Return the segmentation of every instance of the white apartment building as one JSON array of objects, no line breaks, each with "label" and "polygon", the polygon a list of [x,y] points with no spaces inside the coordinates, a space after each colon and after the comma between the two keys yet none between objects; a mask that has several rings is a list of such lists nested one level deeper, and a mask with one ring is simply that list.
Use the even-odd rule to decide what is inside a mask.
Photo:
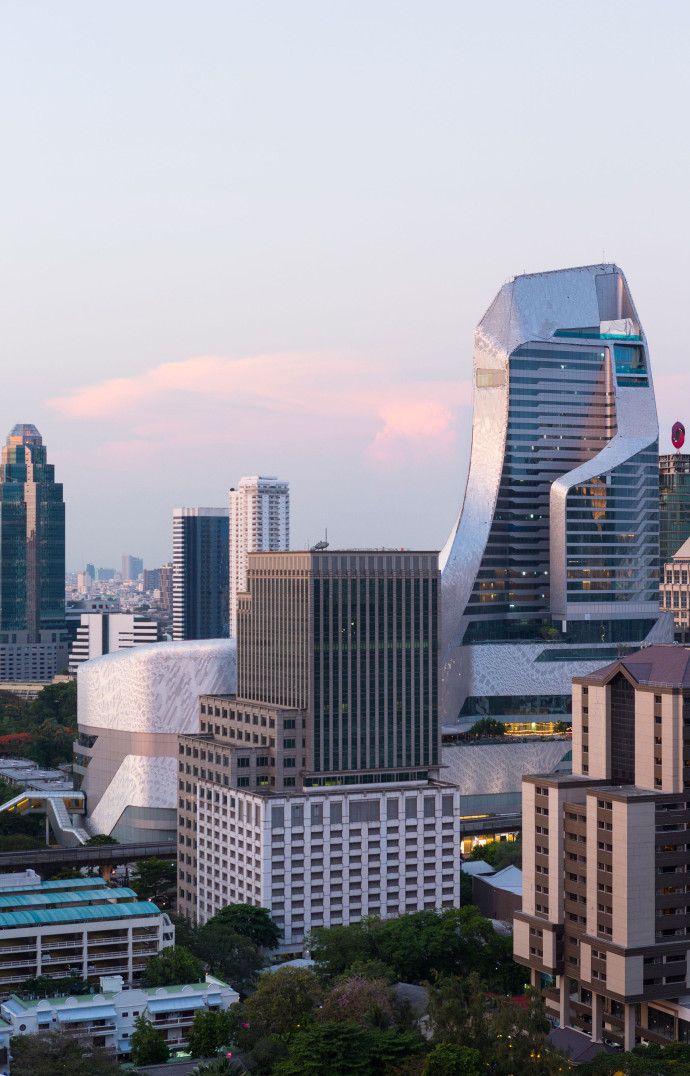
[{"label": "white apartment building", "polygon": [[80,665],[87,660],[143,644],[157,643],[157,625],[155,621],[137,618],[132,613],[93,612],[81,614],[75,641],[72,646],[69,659],[69,669],[71,674],[76,674]]},{"label": "white apartment building", "polygon": [[127,983],[135,981],[144,971],[148,959],[174,943],[174,928],[168,916],[151,902],[138,900],[134,891],[126,887],[109,888],[101,877],[43,881],[32,869],[21,873],[0,875],[0,992],[8,993],[30,978],[43,975],[61,978],[73,973],[85,978],[110,974],[122,975]]},{"label": "white apartment building", "polygon": [[142,1015],[162,1034],[170,1050],[182,1049],[186,1047],[196,1011],[226,1011],[239,1000],[238,992],[219,979],[207,974],[204,982],[154,988],[125,988],[122,976],[102,976],[98,993],[81,996],[52,997],[35,1000],[27,1000],[14,995],[0,1005],[0,1016],[9,1026],[11,1035],[36,1033],[57,1027],[70,1033],[82,1043],[100,1046],[114,1053],[126,1055],[130,1050],[130,1038],[134,1030],[136,1018]]},{"label": "white apartment building", "polygon": [[231,489],[229,496],[229,581],[230,603],[230,637],[236,637],[237,595],[245,591],[247,583],[247,553],[257,551],[288,551],[290,546],[289,482],[273,476],[250,476],[241,478],[237,489]]},{"label": "white apartment building", "polygon": [[[313,927],[349,924],[369,915],[388,917],[426,909],[458,906],[460,901],[459,840],[459,788],[446,783],[402,784],[388,790],[366,788],[315,790],[295,795],[266,795],[247,793],[202,778],[197,784],[196,811],[189,828],[183,810],[179,819],[179,904],[184,913],[202,924],[231,902],[248,903],[267,908],[283,932],[280,949],[283,954],[301,954],[305,937]],[[195,822],[197,849],[187,865],[183,845]],[[188,886],[192,904],[196,895],[196,907],[185,907]],[[199,741],[184,737],[184,747]]]}]

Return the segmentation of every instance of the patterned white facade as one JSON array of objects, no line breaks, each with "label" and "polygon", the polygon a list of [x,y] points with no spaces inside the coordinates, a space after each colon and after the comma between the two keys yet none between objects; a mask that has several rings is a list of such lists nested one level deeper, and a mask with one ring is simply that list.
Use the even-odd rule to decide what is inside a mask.
[{"label": "patterned white facade", "polygon": [[93,832],[112,833],[121,840],[175,840],[176,798],[175,776],[178,734],[193,732],[198,728],[198,697],[204,693],[234,693],[236,680],[235,643],[230,640],[203,640],[140,646],[90,661],[81,666],[78,679],[78,717],[79,737],[75,749],[75,773],[79,775],[88,806],[87,827]]},{"label": "patterned white facade", "polygon": [[531,700],[515,701],[519,693],[545,694],[557,714],[570,690],[571,677],[594,669],[608,653],[596,654],[597,647],[639,642],[655,628],[670,642],[670,617],[658,625],[658,427],[647,344],[623,274],[615,265],[601,265],[517,277],[502,288],[475,333],[473,438],[469,473],[462,508],[441,556],[443,575],[442,713],[446,723],[486,713],[501,717],[501,706],[529,706]]},{"label": "patterned white facade", "polygon": [[289,483],[274,476],[251,476],[241,478],[237,489],[231,489],[229,496],[229,582],[230,604],[230,637],[236,637],[237,595],[245,591],[247,584],[247,556],[249,552],[265,551],[274,552],[287,551],[290,547]]}]

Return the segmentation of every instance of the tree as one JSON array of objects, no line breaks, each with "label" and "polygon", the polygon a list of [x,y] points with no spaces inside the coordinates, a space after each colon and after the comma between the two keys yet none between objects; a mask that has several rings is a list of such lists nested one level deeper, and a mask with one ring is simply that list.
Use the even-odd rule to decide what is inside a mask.
[{"label": "tree", "polygon": [[470,1047],[454,1045],[450,1043],[438,1043],[427,1058],[422,1071],[422,1076],[482,1076],[481,1057],[479,1051]]},{"label": "tree", "polygon": [[381,960],[375,958],[367,961],[356,961],[346,970],[345,975],[349,979],[357,977],[369,980],[381,980],[390,985],[396,980],[396,976],[392,968]]},{"label": "tree", "polygon": [[247,1070],[241,1063],[226,1057],[220,1057],[207,1062],[202,1062],[195,1066],[191,1071],[190,1076],[245,1076]]},{"label": "tree", "polygon": [[511,841],[504,840],[491,842],[484,845],[478,845],[471,851],[470,860],[482,860],[488,863],[497,871],[502,869],[506,866],[513,864],[521,867],[522,857],[522,838],[520,834],[515,840]]},{"label": "tree", "polygon": [[182,946],[188,949],[193,953],[196,953],[197,938],[198,930],[194,923],[185,916],[176,913],[172,911],[167,912],[175,929],[175,940],[177,945]]},{"label": "tree", "polygon": [[99,834],[101,833],[90,836],[85,843],[88,846],[95,846],[118,845],[120,841],[108,834]]},{"label": "tree", "polygon": [[347,1022],[361,1024],[368,1023],[383,1028],[391,1026],[394,1020],[394,997],[391,987],[383,980],[369,980],[359,977],[353,977],[342,982],[332,990],[325,1000],[319,1014],[319,1021],[332,1023]]},{"label": "tree", "polygon": [[237,1029],[237,1017],[227,1011],[207,1009],[200,1009],[195,1012],[193,1021],[192,1030],[188,1040],[188,1044],[192,1057],[213,1057],[221,1047],[227,1047],[230,1042],[234,1040]]},{"label": "tree", "polygon": [[362,1027],[349,1023],[325,1023],[301,1029],[291,1042],[288,1056],[277,1064],[274,1070],[276,1076],[323,1076],[327,1073],[339,1076],[379,1076],[409,1055],[419,1051],[424,1047],[421,1038],[408,1032],[384,1031]]},{"label": "tree", "polygon": [[48,719],[35,727],[23,755],[36,762],[39,766],[47,768],[58,765],[59,763],[72,760],[73,750],[74,731],[54,720]]},{"label": "tree", "polygon": [[130,1049],[132,1060],[135,1065],[146,1065],[162,1063],[168,1060],[170,1052],[163,1035],[141,1014],[135,1019],[134,1030],[130,1037]]},{"label": "tree", "polygon": [[100,1047],[82,1045],[71,1035],[61,1029],[53,1029],[49,1031],[30,1034],[17,1034],[12,1037],[12,1069],[16,1076],[54,1076],[58,1072],[69,1072],[70,1076],[119,1076],[120,1065]]},{"label": "tree", "polygon": [[506,725],[502,722],[496,720],[492,718],[482,718],[473,725],[470,729],[468,735],[475,738],[490,737],[503,737],[506,733]]},{"label": "tree", "polygon": [[237,934],[248,938],[261,948],[273,949],[277,948],[281,934],[280,928],[273,922],[267,909],[243,903],[229,905],[223,908],[212,918],[224,923]]},{"label": "tree", "polygon": [[287,1038],[301,1026],[307,1023],[323,1000],[324,992],[315,973],[309,968],[285,967],[259,975],[256,990],[246,1001],[244,1011],[248,1023],[261,1034]]},{"label": "tree", "polygon": [[306,945],[319,969],[330,976],[341,975],[356,962],[366,962],[377,957],[376,946],[373,936],[372,920],[346,926],[337,926],[329,928],[319,927],[313,929],[307,941]]},{"label": "tree", "polygon": [[251,940],[236,933],[220,916],[216,915],[209,920],[197,932],[196,953],[207,965],[213,973],[218,975],[242,994],[246,994],[252,987],[259,971],[263,968],[265,961],[258,948]]},{"label": "tree", "polygon": [[146,982],[149,987],[166,986],[200,982],[204,980],[204,970],[203,963],[184,946],[176,945],[164,948],[158,955],[150,958],[146,965],[144,976]]},{"label": "tree", "polygon": [[165,860],[155,857],[136,861],[136,873],[132,881],[132,886],[136,891],[140,900],[151,901],[160,905],[164,906],[176,884],[177,870],[175,860]]},{"label": "tree", "polygon": [[65,683],[49,684],[38,693],[36,699],[29,705],[28,716],[31,723],[39,724],[45,721],[51,721],[74,730],[77,728],[77,686],[75,680]]},{"label": "tree", "polygon": [[91,990],[91,984],[77,975],[54,978],[44,975],[30,978],[23,982],[19,988],[18,993],[22,995],[28,994],[36,998],[41,998],[57,996],[76,996],[89,994]]},{"label": "tree", "polygon": [[567,723],[563,721],[557,721],[554,726],[554,732],[558,734],[563,734],[567,733],[569,727]]}]

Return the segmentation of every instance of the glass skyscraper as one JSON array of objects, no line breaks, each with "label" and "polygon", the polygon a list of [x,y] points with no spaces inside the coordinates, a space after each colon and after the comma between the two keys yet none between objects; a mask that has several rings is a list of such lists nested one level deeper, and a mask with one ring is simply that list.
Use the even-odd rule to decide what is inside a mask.
[{"label": "glass skyscraper", "polygon": [[228,587],[229,565],[229,525],[227,508],[180,508],[173,511],[173,637],[175,641],[226,638],[229,633],[229,598]]},{"label": "glass skyscraper", "polygon": [[690,536],[690,454],[674,453],[660,456],[659,461],[660,552],[660,562],[662,566],[672,561],[676,553]]},{"label": "glass skyscraper", "polygon": [[623,274],[615,265],[602,265],[517,277],[502,288],[479,326],[475,335],[473,436],[470,469],[462,508],[443,554],[443,708],[445,721],[470,720],[485,714],[517,721],[547,720],[570,711],[570,680],[616,655],[619,645],[638,645],[652,633],[655,641],[672,641],[667,618],[659,625],[658,590],[659,524],[658,493],[658,427],[647,344]]},{"label": "glass skyscraper", "polygon": [[[55,482],[54,466],[47,462],[46,450],[38,429],[32,424],[16,424],[7,438],[0,466],[0,633],[27,633],[22,642],[40,643],[42,631],[58,631],[64,627],[65,557],[65,509],[62,484]],[[20,640],[3,637],[1,641],[12,643]]]}]

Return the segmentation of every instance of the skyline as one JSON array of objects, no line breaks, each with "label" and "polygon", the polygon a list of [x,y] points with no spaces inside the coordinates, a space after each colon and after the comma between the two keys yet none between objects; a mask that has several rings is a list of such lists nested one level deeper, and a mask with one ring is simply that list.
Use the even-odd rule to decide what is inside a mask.
[{"label": "skyline", "polygon": [[[641,306],[654,369],[663,451],[670,451],[670,425],[683,414],[688,383],[675,311],[684,309],[683,269],[688,143],[678,136],[688,81],[682,50],[690,14],[679,4],[665,23],[641,3],[584,3],[576,9],[494,5],[356,3],[343,10],[303,1],[289,6],[210,3],[190,20],[186,4],[152,2],[143,10],[128,1],[113,10],[70,1],[56,9],[8,5],[0,15],[0,86],[6,159],[2,254],[3,348],[13,375],[0,415],[6,430],[25,420],[40,428],[66,489],[69,567],[94,559],[114,565],[125,550],[138,550],[150,566],[170,560],[174,507],[227,504],[227,491],[243,474],[281,473],[291,480],[294,547],[322,538],[325,526],[336,544],[442,548],[464,488],[469,453],[472,332],[502,282],[515,275],[614,260],[622,267]],[[614,84],[618,109],[602,108]],[[645,79],[629,58],[644,56]],[[592,48],[592,25],[607,52]]]}]

